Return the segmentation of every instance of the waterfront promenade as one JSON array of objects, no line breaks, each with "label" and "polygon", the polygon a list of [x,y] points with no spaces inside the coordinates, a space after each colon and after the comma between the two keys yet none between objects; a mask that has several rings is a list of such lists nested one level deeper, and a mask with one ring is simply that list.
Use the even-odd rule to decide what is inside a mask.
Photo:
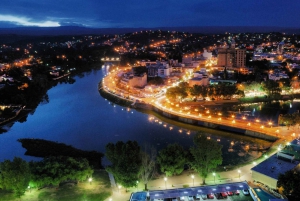
[{"label": "waterfront promenade", "polygon": [[[258,138],[267,139],[265,140],[275,141],[278,139],[285,139],[290,141],[294,139],[299,136],[299,132],[298,128],[292,127],[289,128],[285,126],[275,126],[274,123],[257,120],[255,122],[251,122],[246,119],[237,119],[233,116],[234,117],[225,117],[217,115],[211,115],[196,113],[192,111],[185,111],[180,108],[176,108],[168,107],[162,103],[167,99],[162,93],[160,97],[151,97],[145,98],[137,97],[130,95],[131,99],[127,99],[123,96],[116,91],[118,91],[115,84],[112,80],[116,73],[116,72],[111,73],[102,80],[102,86],[101,90],[103,90],[119,99],[123,99],[127,101],[131,101],[133,106],[138,107],[138,105],[148,106],[153,110],[166,117],[182,122],[195,125],[207,127],[215,129],[220,129],[234,132]],[[214,105],[219,106],[229,101],[217,100],[215,101],[206,101],[201,105],[205,106],[209,105],[212,106]],[[136,99],[143,103],[136,103]]]}]

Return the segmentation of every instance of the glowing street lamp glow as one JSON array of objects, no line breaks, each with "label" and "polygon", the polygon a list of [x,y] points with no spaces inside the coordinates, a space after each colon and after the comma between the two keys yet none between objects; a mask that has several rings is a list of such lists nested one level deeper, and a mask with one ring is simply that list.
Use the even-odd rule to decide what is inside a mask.
[{"label": "glowing street lamp glow", "polygon": [[167,179],[167,177],[164,177],[165,185],[165,189],[167,189],[167,183],[166,185]]},{"label": "glowing street lamp glow", "polygon": [[191,177],[193,180],[193,187],[194,185],[194,175],[191,175]]},{"label": "glowing street lamp glow", "polygon": [[216,174],[217,173],[213,172],[214,180],[214,184],[215,182],[215,178]]}]

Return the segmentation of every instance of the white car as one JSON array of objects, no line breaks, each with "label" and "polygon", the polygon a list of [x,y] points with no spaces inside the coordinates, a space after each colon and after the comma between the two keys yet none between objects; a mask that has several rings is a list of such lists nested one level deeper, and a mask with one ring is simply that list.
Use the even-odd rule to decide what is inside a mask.
[{"label": "white car", "polygon": [[243,189],[242,191],[244,195],[250,195],[249,190],[247,189]]}]

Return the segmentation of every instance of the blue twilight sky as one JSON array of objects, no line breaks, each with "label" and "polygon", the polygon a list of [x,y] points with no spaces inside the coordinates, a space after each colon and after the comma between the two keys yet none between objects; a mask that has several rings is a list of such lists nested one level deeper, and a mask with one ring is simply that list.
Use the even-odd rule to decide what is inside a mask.
[{"label": "blue twilight sky", "polygon": [[0,0],[0,27],[29,26],[41,26],[50,27],[75,25],[99,28],[136,27],[157,27],[202,26],[270,26],[293,27],[300,27],[300,0]]}]

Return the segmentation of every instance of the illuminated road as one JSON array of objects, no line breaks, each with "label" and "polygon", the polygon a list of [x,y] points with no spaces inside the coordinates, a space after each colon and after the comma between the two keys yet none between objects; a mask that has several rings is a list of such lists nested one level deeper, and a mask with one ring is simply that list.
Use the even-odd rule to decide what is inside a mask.
[{"label": "illuminated road", "polygon": [[296,134],[298,130],[296,131],[291,129],[291,130],[284,126],[274,126],[269,122],[250,122],[246,120],[241,119],[235,119],[235,117],[223,117],[220,115],[195,114],[191,114],[194,112],[188,111],[182,111],[182,108],[173,108],[165,106],[161,103],[167,99],[164,95],[154,98],[155,97],[140,98],[142,97],[136,97],[130,94],[126,90],[117,88],[114,78],[117,74],[117,71],[113,71],[108,74],[102,81],[103,89],[107,92],[113,95],[126,100],[128,100],[123,97],[129,97],[131,101],[139,100],[140,101],[151,105],[167,113],[183,117],[194,120],[199,120],[204,122],[211,123],[218,125],[236,128],[242,129],[246,130],[260,133],[280,138],[283,138],[287,140],[292,140],[299,136],[299,134]]}]

